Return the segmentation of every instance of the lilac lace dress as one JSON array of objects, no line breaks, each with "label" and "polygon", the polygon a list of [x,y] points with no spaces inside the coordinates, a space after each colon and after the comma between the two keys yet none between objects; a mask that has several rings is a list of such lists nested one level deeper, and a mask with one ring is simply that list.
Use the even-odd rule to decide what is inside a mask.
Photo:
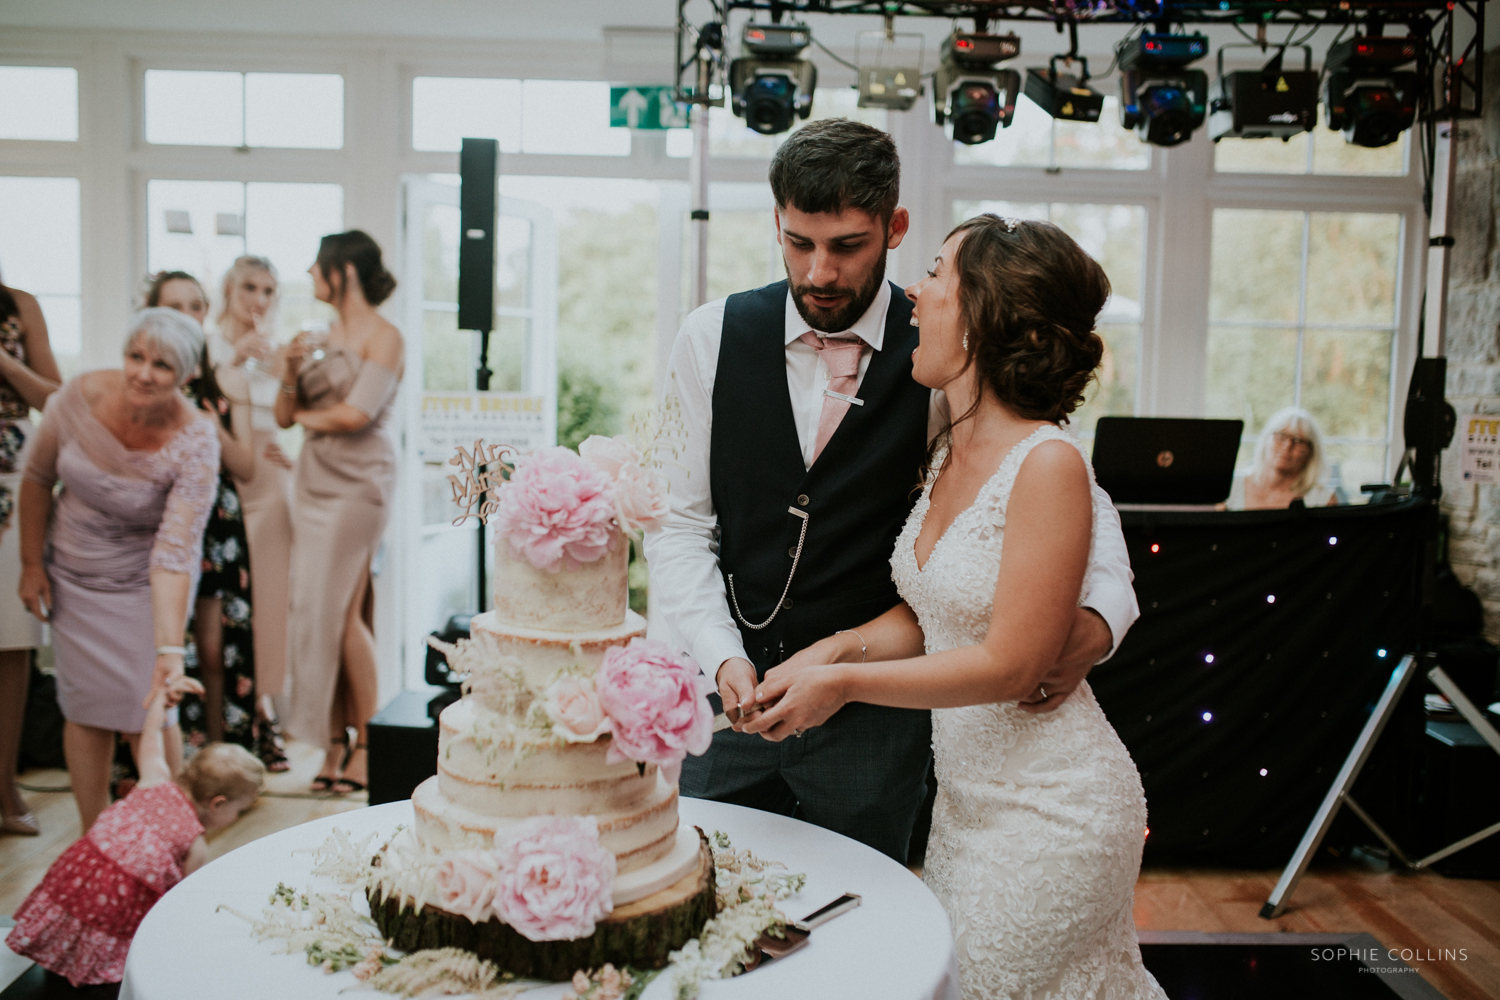
[{"label": "lilac lace dress", "polygon": [[[209,417],[199,414],[157,451],[127,450],[92,413],[78,377],[50,397],[24,477],[50,490],[59,479],[64,487],[54,502],[44,559],[53,594],[51,617],[59,703],[66,719],[83,725],[129,733],[140,732],[155,661],[150,571],[158,568],[190,575],[196,589],[204,529],[215,497],[220,460],[218,436]],[[175,723],[175,709],[169,713],[168,725]]]},{"label": "lilac lace dress", "polygon": [[[1013,701],[933,711],[933,743],[939,787],[923,876],[948,912],[953,924],[964,1000],[1165,1000],[1165,994],[1142,964],[1132,913],[1146,826],[1146,805],[1136,767],[1085,682],[1058,710],[1040,715],[1021,712]],[[953,521],[919,570],[913,549],[929,508],[930,479],[898,539],[892,559],[893,577],[902,596],[918,616],[928,653],[981,643],[989,631],[1000,565],[1007,505],[1019,468],[1033,447],[1045,440],[1077,441],[1057,427],[1046,424],[1013,448],[970,506]],[[1105,496],[1094,490],[1095,534]]]}]

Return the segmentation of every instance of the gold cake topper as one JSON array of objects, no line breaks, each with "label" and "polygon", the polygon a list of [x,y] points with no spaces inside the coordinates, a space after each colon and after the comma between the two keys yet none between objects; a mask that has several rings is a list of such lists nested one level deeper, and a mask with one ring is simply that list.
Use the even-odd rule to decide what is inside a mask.
[{"label": "gold cake topper", "polygon": [[446,476],[451,488],[453,501],[461,512],[452,522],[456,527],[464,524],[469,518],[476,517],[484,524],[497,508],[496,492],[514,468],[515,449],[507,445],[486,445],[482,439],[476,439],[471,450],[458,445],[455,455],[448,460],[448,464],[459,468],[461,473]]}]

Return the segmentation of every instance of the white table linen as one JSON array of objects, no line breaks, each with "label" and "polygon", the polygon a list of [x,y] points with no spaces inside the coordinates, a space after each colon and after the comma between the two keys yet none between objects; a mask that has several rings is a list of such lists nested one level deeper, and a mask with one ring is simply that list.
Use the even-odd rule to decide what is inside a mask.
[{"label": "white table linen", "polygon": [[[684,798],[680,809],[683,822],[728,833],[734,845],[808,875],[805,889],[780,904],[789,917],[800,918],[847,891],[863,895],[862,906],[815,930],[808,948],[735,979],[705,983],[702,1000],[775,997],[779,1000],[824,1000],[831,997],[878,997],[882,1000],[957,1000],[959,995],[956,957],[949,922],[938,901],[919,879],[884,855],[853,840],[809,824],[752,809]],[[279,954],[275,943],[254,941],[247,923],[215,908],[222,904],[258,917],[279,881],[293,887],[332,890],[335,882],[311,876],[312,853],[337,826],[360,838],[373,831],[388,835],[414,819],[409,801],[403,801],[327,817],[262,838],[219,858],[171,889],[147,915],[132,942],[120,995],[121,1000],[177,1000],[294,997],[304,1000],[337,999],[343,990],[360,986],[349,971],[329,975],[308,964],[302,954]],[[554,1000],[568,991],[564,983],[527,992],[527,1000]],[[642,1000],[671,1000],[670,985],[663,976],[651,985]]]}]

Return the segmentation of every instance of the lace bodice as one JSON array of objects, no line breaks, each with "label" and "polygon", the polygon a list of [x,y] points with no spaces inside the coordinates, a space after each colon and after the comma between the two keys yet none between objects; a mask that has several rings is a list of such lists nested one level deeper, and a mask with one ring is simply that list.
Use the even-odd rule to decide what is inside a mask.
[{"label": "lace bodice", "polygon": [[64,488],[57,501],[48,539],[52,565],[95,581],[100,590],[144,585],[152,567],[197,576],[201,561],[203,532],[216,494],[220,460],[218,435],[210,418],[197,414],[165,444],[155,451],[127,450],[93,414],[77,378],[51,396],[26,469],[26,479],[50,489],[60,478]]},{"label": "lace bodice", "polygon": [[[925,566],[917,568],[915,545],[930,505],[930,493],[936,472],[930,475],[897,543],[892,559],[893,577],[905,600],[923,621],[927,653],[983,642],[989,628],[993,610],[993,594],[997,585],[1006,509],[1019,469],[1033,448],[1046,440],[1062,440],[1080,449],[1077,441],[1066,432],[1051,424],[1042,426],[1012,448],[988,482],[980,490],[973,504],[958,515],[935,545]],[[1096,529],[1106,500],[1095,488],[1092,499]],[[941,468],[946,451],[939,451],[932,463],[934,470]],[[1078,603],[1086,602],[1087,576]],[[1092,467],[1088,467],[1092,487]]]},{"label": "lace bodice", "polygon": [[[1012,702],[934,711],[933,742],[939,787],[924,876],[953,921],[964,998],[1161,998],[1166,997],[1141,964],[1132,915],[1133,887],[1138,874],[1146,819],[1145,801],[1134,765],[1085,683],[1059,708],[1042,716],[1023,712]],[[1044,425],[1013,447],[971,505],[954,519],[919,570],[914,547],[929,509],[930,477],[899,538],[892,558],[893,580],[921,623],[928,653],[982,643],[992,621],[1009,497],[1020,468],[1033,448],[1046,440],[1078,441],[1054,425]],[[1093,488],[1095,536],[1108,499]]]}]

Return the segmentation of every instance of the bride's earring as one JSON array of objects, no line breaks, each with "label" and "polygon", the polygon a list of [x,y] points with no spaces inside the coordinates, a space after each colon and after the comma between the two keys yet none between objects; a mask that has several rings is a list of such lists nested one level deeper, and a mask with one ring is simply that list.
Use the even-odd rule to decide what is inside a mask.
[{"label": "bride's earring", "polygon": [[962,346],[963,350],[967,353],[969,349],[969,341],[967,332],[963,335]]}]

